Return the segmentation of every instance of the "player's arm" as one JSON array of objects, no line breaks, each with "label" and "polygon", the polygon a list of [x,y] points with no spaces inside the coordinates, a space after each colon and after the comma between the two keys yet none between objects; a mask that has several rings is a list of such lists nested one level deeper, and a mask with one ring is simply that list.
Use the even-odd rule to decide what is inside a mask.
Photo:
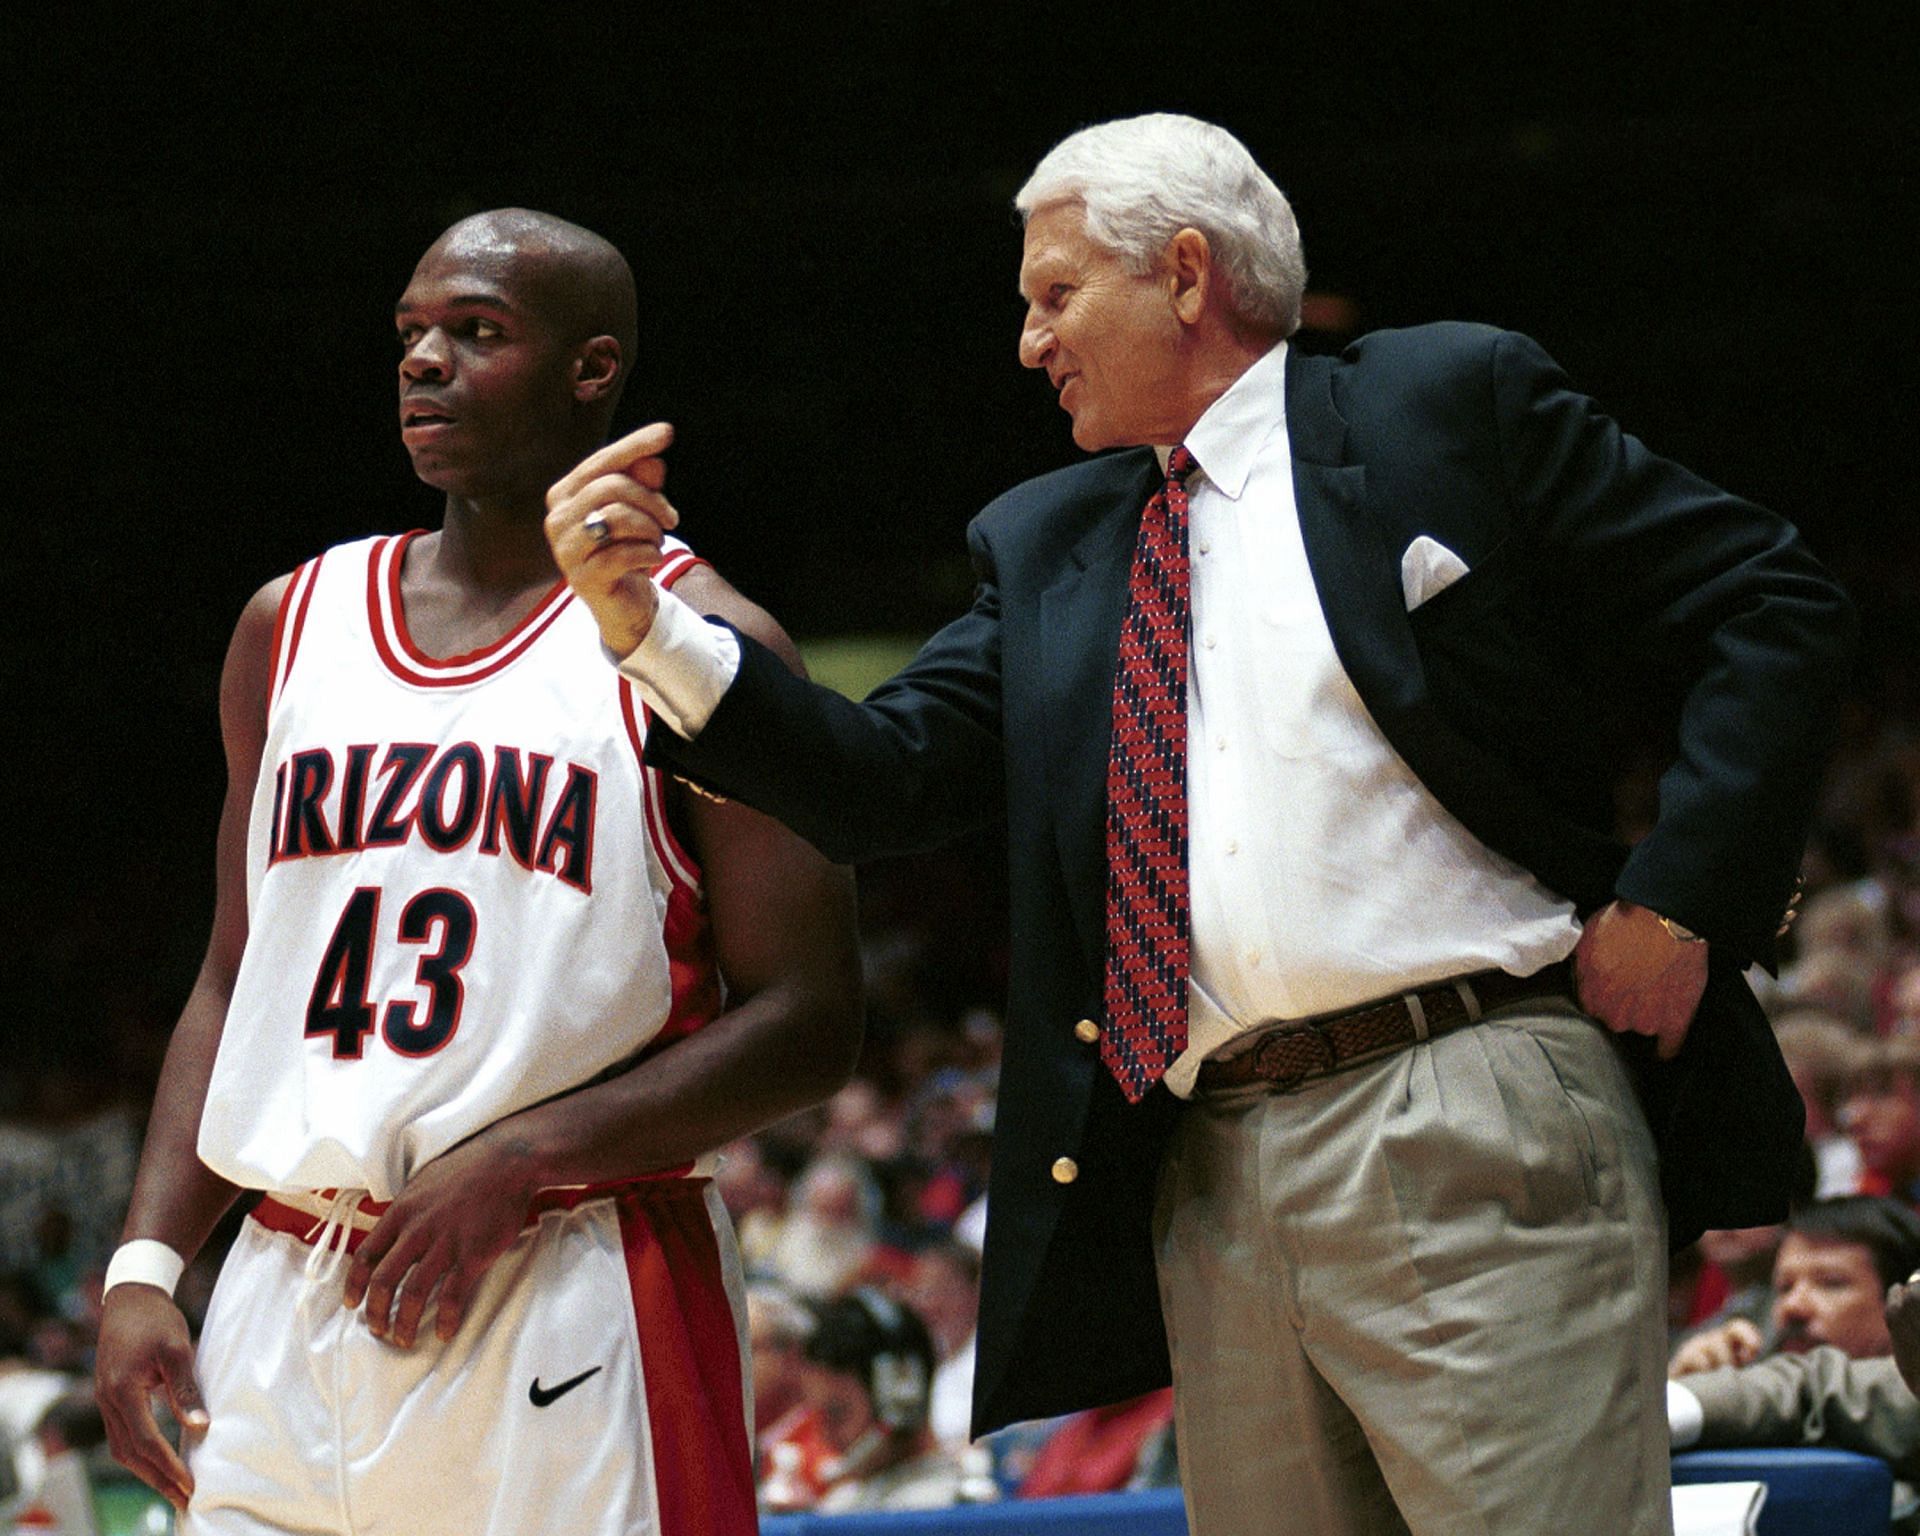
[{"label": "player's arm", "polygon": [[[344,1300],[349,1307],[365,1302],[368,1327],[403,1347],[414,1343],[430,1303],[437,1336],[451,1338],[485,1269],[515,1240],[534,1192],[544,1187],[608,1181],[675,1166],[829,1096],[849,1077],[861,1037],[860,983],[851,876],[779,824],[745,807],[688,796],[685,806],[695,856],[701,864],[718,964],[727,987],[727,1010],[694,1033],[617,1076],[508,1117],[423,1166],[370,1233],[349,1268]],[[676,589],[695,607],[720,614],[799,664],[791,642],[771,619],[709,571],[689,573]]]},{"label": "player's arm", "polygon": [[[160,1075],[122,1240],[155,1239],[191,1260],[239,1192],[200,1162],[196,1148],[202,1110],[247,932],[245,857],[248,819],[264,744],[275,618],[287,580],[282,577],[255,594],[238,622],[223,668],[220,702],[228,781],[217,837],[215,914],[210,939],[194,988],[174,1030]],[[193,1487],[186,1466],[159,1429],[151,1404],[156,1393],[164,1393],[181,1423],[197,1429],[206,1423],[193,1370],[193,1352],[185,1319],[169,1294],[155,1284],[117,1283],[105,1298],[96,1361],[97,1394],[113,1453],[126,1467],[180,1508]]]}]

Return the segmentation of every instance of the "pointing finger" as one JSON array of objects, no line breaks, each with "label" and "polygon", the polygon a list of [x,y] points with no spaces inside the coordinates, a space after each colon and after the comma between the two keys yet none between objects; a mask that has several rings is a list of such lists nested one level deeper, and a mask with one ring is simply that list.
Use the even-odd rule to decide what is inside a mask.
[{"label": "pointing finger", "polygon": [[674,434],[671,424],[662,422],[649,424],[597,450],[556,482],[548,494],[548,505],[552,507],[572,496],[582,487],[598,476],[609,472],[630,470],[640,461],[655,458],[672,443]]}]

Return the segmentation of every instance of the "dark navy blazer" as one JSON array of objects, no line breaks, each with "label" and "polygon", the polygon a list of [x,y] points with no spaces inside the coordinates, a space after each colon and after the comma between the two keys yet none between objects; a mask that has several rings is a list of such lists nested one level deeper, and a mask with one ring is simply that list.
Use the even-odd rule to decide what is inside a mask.
[{"label": "dark navy blazer", "polygon": [[[1298,509],[1311,569],[1340,661],[1387,739],[1443,805],[1483,841],[1589,911],[1618,895],[1653,908],[1711,939],[1714,976],[1678,1062],[1635,1061],[1659,1145],[1671,1240],[1782,1218],[1802,1129],[1800,1102],[1740,971],[1768,960],[1790,892],[1854,628],[1847,601],[1784,521],[1653,455],[1578,393],[1534,342],[1484,327],[1447,324],[1369,335],[1335,358],[1288,353],[1285,393]],[[939,632],[904,671],[859,706],[796,678],[748,641],[740,675],[694,744],[654,731],[647,755],[672,772],[776,814],[836,860],[854,861],[927,847],[1005,814],[1009,847],[1012,970],[986,1239],[974,1409],[975,1432],[1138,1394],[1169,1378],[1148,1231],[1156,1171],[1178,1104],[1163,1087],[1129,1107],[1072,1026],[1100,1013],[1104,928],[1104,794],[1112,675],[1139,515],[1160,476],[1148,449],[1095,458],[1014,488],[981,512],[968,533],[980,584],[972,610]],[[1611,794],[1621,716],[1644,711],[1671,741],[1655,827],[1631,852],[1613,839]],[[1399,581],[1402,551],[1424,533],[1461,555],[1470,572],[1409,614]],[[1071,1184],[1050,1173],[1063,1155],[1079,1166]]]}]

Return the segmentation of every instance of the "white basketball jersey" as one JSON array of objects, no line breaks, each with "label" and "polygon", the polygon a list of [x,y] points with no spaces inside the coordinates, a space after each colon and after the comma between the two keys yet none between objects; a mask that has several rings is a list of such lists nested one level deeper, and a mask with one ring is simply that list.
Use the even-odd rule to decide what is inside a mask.
[{"label": "white basketball jersey", "polygon": [[[248,833],[248,936],[200,1128],[199,1155],[218,1174],[243,1188],[360,1190],[390,1200],[423,1162],[506,1115],[574,1087],[713,1016],[720,1002],[696,868],[667,826],[659,774],[643,768],[644,706],[605,661],[592,615],[561,582],[514,631],[486,649],[443,661],[426,656],[409,637],[399,595],[408,534],[343,544],[301,567],[290,581],[276,630],[268,732]],[[696,560],[673,540],[657,580],[668,586]]]}]

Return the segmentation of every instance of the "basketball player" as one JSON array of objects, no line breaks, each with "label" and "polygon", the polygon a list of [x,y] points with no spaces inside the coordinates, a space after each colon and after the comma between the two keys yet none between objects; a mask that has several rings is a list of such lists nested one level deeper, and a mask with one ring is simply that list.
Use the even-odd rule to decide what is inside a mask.
[{"label": "basketball player", "polygon": [[[547,216],[508,209],[456,223],[425,253],[397,307],[401,432],[419,477],[447,495],[441,530],[340,545],[262,589],[243,612],[224,668],[221,705],[230,781],[219,834],[216,915],[209,951],[166,1058],[122,1246],[110,1267],[97,1373],[115,1455],[182,1510],[182,1533],[403,1531],[416,1536],[549,1531],[737,1536],[755,1529],[730,1231],[702,1173],[707,1150],[829,1094],[848,1076],[860,1030],[849,880],[777,824],[735,805],[685,795],[640,765],[646,713],[626,684],[609,685],[593,620],[559,579],[542,530],[544,489],[604,436],[635,348],[635,290],[624,260],[599,236]],[[263,1190],[222,1270],[196,1360],[171,1285],[241,1190]],[[798,659],[780,628],[679,545],[658,579]],[[163,1394],[186,1429],[184,1459],[155,1424],[153,1396]]]}]

